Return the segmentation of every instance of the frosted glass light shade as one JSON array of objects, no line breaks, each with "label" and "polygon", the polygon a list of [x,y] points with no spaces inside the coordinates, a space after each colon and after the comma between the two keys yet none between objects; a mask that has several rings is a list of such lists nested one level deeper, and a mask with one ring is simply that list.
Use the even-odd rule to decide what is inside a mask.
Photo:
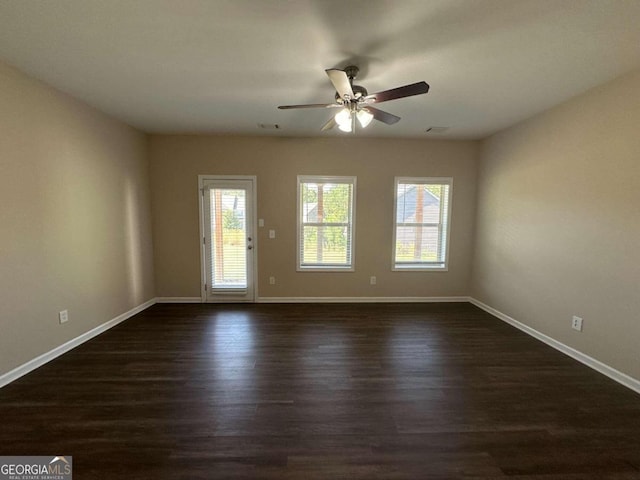
[{"label": "frosted glass light shade", "polygon": [[373,118],[373,115],[369,112],[365,110],[359,110],[357,113],[357,117],[360,124],[361,124],[362,128],[366,128],[371,122]]},{"label": "frosted glass light shade", "polygon": [[349,126],[349,131],[352,129],[350,128],[351,122],[351,115],[348,109],[344,108],[343,108],[335,115],[335,119],[336,123],[340,126],[348,124]]},{"label": "frosted glass light shade", "polygon": [[338,128],[342,131],[348,133],[352,132],[352,125],[351,121],[346,122],[341,124],[338,124]]}]

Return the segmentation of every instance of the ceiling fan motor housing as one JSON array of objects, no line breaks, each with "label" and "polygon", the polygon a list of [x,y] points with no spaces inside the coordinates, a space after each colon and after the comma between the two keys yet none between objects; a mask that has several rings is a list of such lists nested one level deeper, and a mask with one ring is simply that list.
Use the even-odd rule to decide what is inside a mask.
[{"label": "ceiling fan motor housing", "polygon": [[[367,89],[361,86],[357,85],[352,85],[352,89],[355,98],[351,100],[359,100],[357,99],[362,98],[367,97],[368,93]],[[341,104],[343,100],[337,92],[336,92],[335,96],[336,100]]]},{"label": "ceiling fan motor housing", "polygon": [[347,76],[351,81],[356,78],[357,74],[359,73],[359,69],[357,66],[351,65],[352,66],[347,66],[344,70],[344,71]]}]

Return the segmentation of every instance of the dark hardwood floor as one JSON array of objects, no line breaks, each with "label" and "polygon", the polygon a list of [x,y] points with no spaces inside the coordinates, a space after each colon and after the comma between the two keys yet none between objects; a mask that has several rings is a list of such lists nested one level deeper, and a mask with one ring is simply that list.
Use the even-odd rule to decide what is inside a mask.
[{"label": "dark hardwood floor", "polygon": [[640,479],[640,396],[468,304],[254,305],[157,305],[0,390],[0,455],[73,455],[74,479],[202,479],[225,478],[304,479],[450,479],[470,477],[492,479]]}]

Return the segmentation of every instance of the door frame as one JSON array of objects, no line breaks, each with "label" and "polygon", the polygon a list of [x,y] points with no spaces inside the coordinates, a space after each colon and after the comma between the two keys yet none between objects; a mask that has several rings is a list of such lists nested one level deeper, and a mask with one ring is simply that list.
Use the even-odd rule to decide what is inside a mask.
[{"label": "door frame", "polygon": [[[258,244],[257,195],[257,175],[198,175],[199,228],[200,260],[200,277],[201,303],[256,303],[258,296]],[[252,210],[252,242],[253,246],[251,258],[252,280],[253,286],[252,290],[253,294],[251,298],[235,300],[231,298],[221,299],[215,302],[208,301],[205,287],[207,278],[206,263],[206,246],[204,242],[205,237],[204,200],[204,183],[208,181],[234,181],[232,180],[246,181],[250,181],[252,186],[252,199],[250,207]]]}]

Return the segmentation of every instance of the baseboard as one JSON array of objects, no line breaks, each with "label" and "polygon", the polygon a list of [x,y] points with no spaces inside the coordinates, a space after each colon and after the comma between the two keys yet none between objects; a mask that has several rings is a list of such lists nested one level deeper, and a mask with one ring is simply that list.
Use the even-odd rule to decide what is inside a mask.
[{"label": "baseboard", "polygon": [[640,381],[601,362],[538,331],[493,308],[486,304],[470,296],[469,302],[501,320],[513,326],[578,361],[606,376],[628,388],[640,394]]},{"label": "baseboard", "polygon": [[[452,297],[259,297],[255,303],[424,303],[447,302],[468,302],[470,297],[464,296],[456,296]],[[201,297],[156,297],[156,303],[202,303]]]},{"label": "baseboard", "polygon": [[156,297],[156,303],[202,303],[201,297]]},{"label": "baseboard", "polygon": [[0,376],[0,388],[14,381],[56,358],[126,320],[156,303],[156,299],[154,298],[126,312],[59,346],[27,362]]},{"label": "baseboard", "polygon": [[257,303],[432,303],[455,302],[468,302],[470,297],[462,296],[454,296],[452,297],[261,297],[257,299]]}]

